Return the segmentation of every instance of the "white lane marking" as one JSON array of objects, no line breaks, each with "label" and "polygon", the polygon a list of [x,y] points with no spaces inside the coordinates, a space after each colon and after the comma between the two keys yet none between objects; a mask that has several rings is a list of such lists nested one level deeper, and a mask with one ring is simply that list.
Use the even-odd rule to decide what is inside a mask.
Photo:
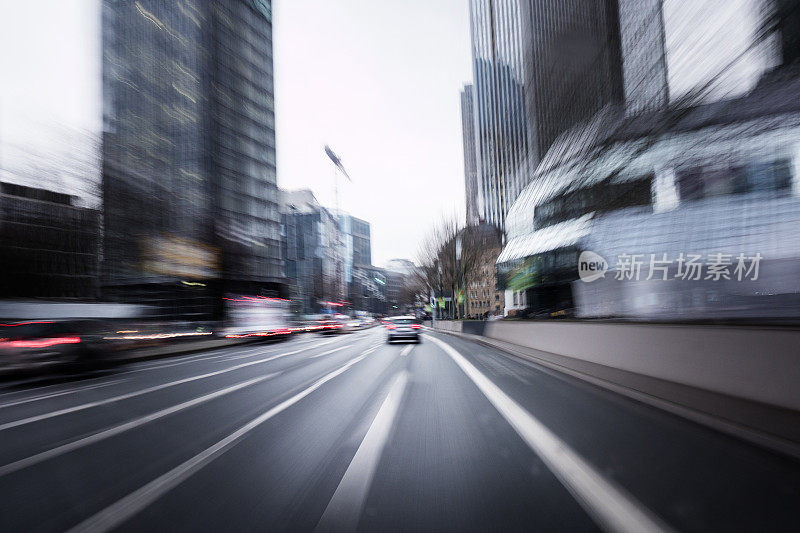
[{"label": "white lane marking", "polygon": [[171,387],[206,378],[230,372],[253,365],[265,363],[280,358],[299,353],[306,349],[295,350],[295,351],[278,354],[262,359],[243,363],[219,370],[150,387],[129,393],[116,396],[67,408],[10,422],[4,424],[0,424],[0,431],[79,411],[111,403],[128,399]]},{"label": "white lane marking", "polygon": [[315,358],[320,357],[348,348],[352,347],[355,343],[351,344],[350,344],[339,347],[311,356],[311,358]]},{"label": "white lane marking", "polygon": [[164,417],[201,404],[263,381],[280,374],[281,372],[269,374],[241,382],[237,384],[152,413],[106,429],[85,437],[5,465],[0,466],[0,476],[4,476],[14,472],[34,465],[106,439]]},{"label": "white lane marking", "polygon": [[622,488],[604,477],[539,421],[507,395],[456,350],[444,342],[434,337],[428,338],[445,351],[474,383],[535,453],[547,464],[549,468],[600,526],[610,531],[635,533],[669,531],[669,527]]},{"label": "white lane marking", "polygon": [[[66,383],[60,382],[47,385],[35,386],[30,388],[10,391],[0,394],[0,400],[7,398],[18,398],[28,393],[42,393],[43,391],[55,389],[59,387],[63,387]],[[36,378],[32,380],[13,382],[8,385],[11,387],[18,387],[28,385],[35,385],[41,381],[41,378]],[[98,376],[92,378],[84,379],[82,383],[96,382],[108,376]]]},{"label": "white lane marking", "polygon": [[229,359],[252,356],[263,355],[277,351],[286,347],[274,347],[268,348],[263,346],[247,349],[243,354],[240,350],[231,353],[231,349],[237,348],[237,345],[220,349],[225,353],[217,353],[218,349],[190,356],[181,357],[179,360],[154,361],[147,363],[140,363],[139,368],[127,370],[122,373],[132,373],[172,367],[196,362],[200,360],[212,362],[224,362]]},{"label": "white lane marking", "polygon": [[11,401],[0,405],[0,409],[32,402],[37,401],[44,400],[56,397],[104,387],[113,385],[128,381],[126,378],[122,380],[116,380],[99,384],[82,386],[62,391],[39,395],[18,400]]},{"label": "white lane marking", "polygon": [[[270,354],[285,348],[298,347],[313,342],[313,337],[296,342],[288,341],[288,343],[281,346],[257,346],[247,349],[246,355],[241,355],[241,350],[237,350],[242,345],[234,345],[210,349],[201,353],[190,355],[166,357],[160,360],[142,361],[120,361],[124,363],[129,363],[137,367],[113,373],[117,376],[146,371],[172,367],[190,363],[200,360],[212,362],[226,362],[226,360],[218,361],[218,359],[228,357],[239,359],[246,357]],[[0,393],[0,400],[10,397],[21,396],[27,393],[43,391],[63,386],[63,382],[20,390]],[[35,383],[41,380],[18,381],[19,384]],[[97,381],[106,376],[101,376],[84,381]],[[334,341],[328,341],[314,346],[320,346]]]},{"label": "white lane marking", "polygon": [[[320,357],[343,349],[348,348],[355,346],[359,342],[353,342],[353,343],[340,347],[318,354],[312,356],[312,358]],[[378,344],[368,349],[367,351],[363,352],[363,355],[367,355],[380,345]]]},{"label": "white lane marking", "polygon": [[407,356],[415,346],[414,344],[406,346],[402,351],[401,351],[399,355],[402,356]]},{"label": "white lane marking", "polygon": [[70,533],[108,531],[122,524],[198,471],[232,447],[248,433],[260,425],[293,405],[348,369],[366,357],[362,354],[336,370],[319,379],[307,388],[263,413],[220,441],[181,464],[107,507],[69,530]]},{"label": "white lane marking", "polygon": [[375,351],[381,344],[376,344],[369,348],[365,351],[364,350],[363,355],[367,355]]},{"label": "white lane marking", "polygon": [[[223,361],[212,361],[215,362],[224,362],[254,356],[264,355],[268,353],[272,353],[286,347],[303,346],[315,340],[310,338],[300,340],[296,342],[288,341],[292,346],[266,346],[262,345],[249,348],[243,354],[238,351],[231,353],[232,350],[240,347],[242,345],[235,345],[218,348],[198,354],[181,357],[177,360],[163,361],[154,361],[147,363],[142,363],[139,368],[128,370],[121,373],[132,373],[177,366],[194,362],[198,360],[209,361],[225,358]],[[321,346],[339,339],[320,343],[314,346]]]},{"label": "white lane marking", "polygon": [[387,395],[326,508],[317,526],[315,531],[355,531],[357,527],[370,486],[399,409],[408,378],[408,373],[404,370],[395,379]]},{"label": "white lane marking", "polygon": [[[193,353],[170,356],[168,354],[161,358],[144,361],[131,360],[130,362],[136,364],[141,367],[158,367],[165,364],[173,365],[177,363],[181,364],[204,358],[219,358],[242,352],[242,350],[251,351],[262,350],[266,346],[260,345],[238,344],[233,344],[204,350],[200,349]],[[167,347],[164,345],[150,347],[152,348]]]}]

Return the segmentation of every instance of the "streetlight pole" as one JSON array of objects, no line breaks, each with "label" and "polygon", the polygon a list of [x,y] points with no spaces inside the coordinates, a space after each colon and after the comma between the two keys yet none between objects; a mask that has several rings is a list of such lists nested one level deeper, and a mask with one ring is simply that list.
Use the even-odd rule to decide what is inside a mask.
[{"label": "streetlight pole", "polygon": [[461,262],[462,252],[462,236],[457,234],[455,243],[456,265],[456,287],[455,289],[456,293],[452,296],[454,305],[453,308],[453,318],[455,319],[457,314],[461,315],[460,309],[459,294],[461,290],[463,282],[463,275]]},{"label": "streetlight pole", "polygon": [[[439,298],[443,298],[443,291],[442,274],[441,265],[438,259],[436,259],[435,262],[436,267],[438,276],[439,288]],[[436,312],[439,313],[439,317],[441,320],[441,308],[439,305],[439,301],[435,298],[434,305],[435,303]]]}]

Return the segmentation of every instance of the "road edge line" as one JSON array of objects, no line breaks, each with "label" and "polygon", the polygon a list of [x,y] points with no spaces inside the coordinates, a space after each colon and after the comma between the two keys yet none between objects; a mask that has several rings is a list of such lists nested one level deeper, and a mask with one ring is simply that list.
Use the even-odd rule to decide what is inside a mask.
[{"label": "road edge line", "polygon": [[465,373],[525,442],[545,463],[552,472],[600,526],[610,531],[637,533],[670,531],[669,526],[626,491],[601,475],[578,454],[537,419],[504,392],[454,348],[436,337],[430,337]]}]

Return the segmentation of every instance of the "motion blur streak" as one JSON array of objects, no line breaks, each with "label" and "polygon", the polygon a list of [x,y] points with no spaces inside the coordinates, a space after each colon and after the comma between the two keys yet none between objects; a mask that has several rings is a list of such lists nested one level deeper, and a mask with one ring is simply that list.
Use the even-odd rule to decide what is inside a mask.
[{"label": "motion blur streak", "polygon": [[553,472],[570,490],[587,510],[605,530],[630,533],[645,532],[655,533],[669,530],[662,521],[649,512],[638,502],[604,477],[568,446],[482,374],[457,351],[440,339],[430,339],[446,352],[475,384],[522,438],[548,465]]},{"label": "motion blur streak", "polygon": [[98,401],[88,403],[34,416],[28,418],[0,424],[0,431],[17,427],[55,417],[123,400],[188,383],[231,372],[247,367],[264,363],[293,354],[300,353],[300,351],[295,351],[274,355],[266,358],[239,364],[234,366],[211,372],[206,373],[177,380]]},{"label": "motion blur streak", "polygon": [[323,377],[301,392],[275,406],[211,447],[117,502],[73,528],[69,532],[108,531],[125,521],[189,477],[218,456],[224,453],[252,430],[296,403],[319,388],[327,382],[344,372],[353,365],[364,359],[363,354]]},{"label": "motion blur streak", "polygon": [[132,531],[798,531],[800,507],[800,0],[5,0],[0,0],[0,527],[9,531],[125,530]]},{"label": "motion blur streak", "polygon": [[402,372],[393,382],[388,394],[377,414],[324,512],[315,531],[351,531],[356,529],[376,469],[390,432],[408,381],[408,372]]},{"label": "motion blur streak", "polygon": [[[242,364],[199,358],[188,364],[127,374],[127,381],[92,389],[76,389],[71,382],[58,384],[47,393],[71,392],[0,410],[3,424],[93,404],[70,413],[7,429],[0,452],[3,525],[14,530],[202,529],[257,530],[267,527],[306,531],[330,526],[334,530],[509,530],[594,530],[598,524],[610,530],[696,530],[711,522],[723,529],[752,529],[766,519],[777,529],[800,520],[797,462],[613,393],[566,377],[484,345],[429,330],[414,348],[385,343],[385,329],[373,328],[344,337],[348,343],[325,357],[310,357],[328,350],[314,342],[291,340],[278,353]],[[182,380],[187,384],[146,394],[137,393]],[[639,465],[658,461],[658,477]],[[242,347],[227,348],[229,356],[241,355]],[[113,372],[93,384],[114,382]],[[129,371],[147,364],[131,363]]]},{"label": "motion blur streak", "polygon": [[135,428],[141,425],[220,397],[254,384],[259,383],[277,375],[273,373],[247,380],[230,387],[225,388],[159,411],[101,431],[97,433],[12,463],[0,466],[0,476],[19,470],[97,442]]},{"label": "motion blur streak", "polygon": [[80,337],[59,337],[57,338],[52,338],[33,340],[28,340],[0,341],[0,346],[5,345],[14,348],[44,348],[62,344],[76,344],[81,342]]}]

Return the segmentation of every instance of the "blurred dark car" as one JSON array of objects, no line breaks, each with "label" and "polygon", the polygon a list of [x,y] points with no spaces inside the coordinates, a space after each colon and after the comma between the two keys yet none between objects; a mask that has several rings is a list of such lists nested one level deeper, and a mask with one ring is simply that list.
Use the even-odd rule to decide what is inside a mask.
[{"label": "blurred dark car", "polygon": [[345,324],[340,320],[334,317],[327,317],[317,321],[318,328],[317,331],[322,334],[325,335],[341,333],[345,330]]},{"label": "blurred dark car", "polygon": [[104,339],[109,327],[105,322],[97,320],[42,320],[0,324],[0,371],[28,370],[45,367],[83,368],[97,362],[104,347],[109,343]]}]

